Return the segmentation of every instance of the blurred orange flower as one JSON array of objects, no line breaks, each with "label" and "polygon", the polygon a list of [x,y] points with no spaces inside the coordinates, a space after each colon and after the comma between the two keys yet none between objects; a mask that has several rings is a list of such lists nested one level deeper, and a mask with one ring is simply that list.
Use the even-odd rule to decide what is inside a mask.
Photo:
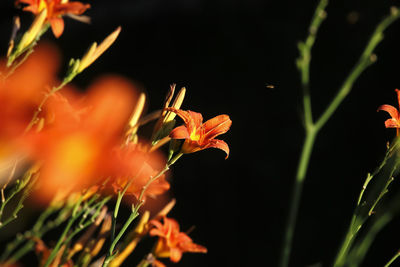
[{"label": "blurred orange flower", "polygon": [[58,38],[63,33],[64,27],[64,22],[62,16],[67,14],[74,15],[80,15],[84,13],[91,6],[88,4],[84,4],[78,1],[74,2],[70,2],[67,0],[17,0],[16,3],[17,5],[21,3],[29,5],[23,8],[24,12],[25,11],[31,12],[36,15],[40,13],[43,9],[47,9],[47,20],[50,24],[54,35]]},{"label": "blurred orange flower", "polygon": [[0,130],[0,139],[5,138],[14,138],[23,133],[32,118],[34,112],[47,91],[55,82],[55,78],[58,67],[59,57],[57,50],[52,46],[45,44],[38,47],[35,51],[16,71],[6,78],[1,76],[1,74],[6,75],[7,71],[4,61],[0,62],[0,104],[0,121],[1,125]]},{"label": "blurred orange flower", "polygon": [[46,202],[50,200],[59,188],[65,195],[76,190],[81,190],[99,182],[104,178],[117,175],[127,171],[118,167],[123,165],[115,155],[114,151],[119,148],[124,137],[125,128],[135,103],[135,87],[128,81],[120,77],[108,76],[99,80],[89,88],[86,98],[80,101],[78,97],[63,98],[59,95],[50,99],[46,107],[53,109],[46,112],[53,117],[53,121],[45,126],[41,133],[31,133],[25,145],[31,147],[31,157],[42,162],[38,189],[38,195],[42,201]]},{"label": "blurred orange flower", "polygon": [[[125,170],[125,173],[121,173],[113,182],[113,186],[116,191],[121,191],[129,181],[130,179],[134,179],[125,193],[133,195],[138,199],[143,188],[151,178],[157,175],[164,167],[166,163],[165,159],[161,154],[156,151],[150,153],[148,151],[149,145],[140,144],[130,144],[129,146],[118,151],[118,157],[120,164],[118,167],[121,170]],[[154,198],[158,195],[162,194],[169,190],[170,186],[166,179],[166,175],[164,174],[150,184],[146,190],[141,200],[145,200],[147,196]]]},{"label": "blurred orange flower", "polygon": [[[397,132],[397,135],[399,135],[400,129],[400,114],[398,110],[394,107],[390,105],[384,104],[385,105],[381,105],[378,109],[378,111],[382,110],[388,112],[391,117],[391,118],[386,120],[385,123],[385,127],[388,128],[396,128]],[[400,90],[396,89],[395,90],[395,91],[397,94],[398,102],[400,108]]]},{"label": "blurred orange flower", "polygon": [[193,243],[192,239],[185,233],[180,232],[180,228],[178,223],[176,220],[165,217],[163,217],[163,224],[157,220],[151,220],[149,223],[155,227],[150,230],[150,236],[158,236],[159,238],[154,251],[154,255],[159,258],[169,257],[172,262],[179,262],[184,252],[207,253],[207,249],[200,245]]},{"label": "blurred orange flower", "polygon": [[170,136],[173,139],[185,139],[184,143],[181,150],[184,153],[190,153],[209,148],[217,148],[223,150],[226,154],[228,159],[229,154],[229,148],[226,142],[214,138],[217,136],[225,133],[229,130],[232,123],[228,115],[219,115],[203,123],[203,118],[201,114],[193,111],[186,111],[173,108],[168,108],[165,110],[172,111],[182,118],[185,124],[176,128],[171,131]]}]

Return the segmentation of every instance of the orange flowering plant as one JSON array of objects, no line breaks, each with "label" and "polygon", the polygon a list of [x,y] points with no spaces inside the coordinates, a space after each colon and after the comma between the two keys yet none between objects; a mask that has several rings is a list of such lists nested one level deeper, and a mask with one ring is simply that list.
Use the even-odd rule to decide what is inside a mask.
[{"label": "orange flowering plant", "polygon": [[[1,200],[0,213],[0,230],[10,223],[17,221],[26,200],[30,199],[43,210],[31,228],[17,235],[0,254],[0,266],[15,266],[31,251],[35,251],[40,266],[116,266],[120,266],[142,238],[158,236],[159,240],[138,265],[163,265],[160,259],[167,257],[173,262],[179,262],[184,252],[208,252],[205,247],[195,244],[186,233],[180,232],[178,222],[165,216],[174,204],[173,200],[149,221],[150,212],[145,204],[148,199],[164,195],[171,187],[169,169],[182,155],[213,147],[223,150],[229,156],[229,144],[214,138],[228,131],[232,123],[228,115],[220,115],[202,124],[202,114],[180,109],[186,92],[185,88],[181,89],[174,100],[175,85],[171,85],[162,110],[143,115],[146,97],[129,79],[116,75],[110,75],[99,78],[82,94],[69,83],[87,68],[115,42],[121,31],[120,26],[98,45],[95,41],[80,59],[71,59],[66,73],[60,82],[56,77],[60,61],[59,51],[52,45],[37,42],[50,26],[57,39],[64,31],[63,17],[67,16],[86,21],[87,17],[81,16],[91,5],[76,1],[60,0],[16,0],[15,5],[35,15],[32,24],[26,32],[19,34],[19,20],[15,20],[15,24],[7,55],[0,63],[0,163],[2,167],[0,174]],[[130,214],[127,220],[118,223],[119,210],[124,207],[123,203],[129,204]],[[155,122],[151,136],[146,137],[141,131],[141,126]],[[47,240],[46,233],[60,227],[62,231],[56,240]],[[175,127],[175,114],[183,119],[184,125]],[[136,227],[129,231],[132,223],[139,218]],[[16,201],[16,207],[9,204]]]}]

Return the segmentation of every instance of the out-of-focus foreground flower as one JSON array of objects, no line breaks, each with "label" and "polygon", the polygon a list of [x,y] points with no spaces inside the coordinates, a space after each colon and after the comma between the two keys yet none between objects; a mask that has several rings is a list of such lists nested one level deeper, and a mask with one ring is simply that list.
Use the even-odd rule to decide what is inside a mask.
[{"label": "out-of-focus foreground flower", "polygon": [[[150,178],[155,176],[162,170],[166,163],[164,157],[159,153],[155,151],[150,153],[148,150],[149,145],[144,144],[131,144],[126,147],[119,150],[118,153],[119,164],[117,164],[119,170],[115,170],[120,174],[118,176],[114,176],[113,183],[115,191],[122,191],[124,187],[128,184],[129,180],[133,178],[133,181],[126,190],[126,194],[130,194],[135,196],[138,199],[143,188],[146,185]],[[170,186],[166,179],[166,175],[164,174],[149,185],[144,194],[142,200],[145,201],[147,197],[155,197],[164,193],[169,190]],[[121,172],[121,170],[129,171],[125,173]]]},{"label": "out-of-focus foreground flower", "polygon": [[[399,135],[400,129],[400,114],[398,110],[394,106],[385,104],[383,105],[381,105],[378,109],[378,111],[382,110],[388,112],[391,117],[391,118],[386,120],[385,123],[385,127],[388,128],[396,128],[396,132],[398,136]],[[399,106],[400,108],[400,90],[396,89],[395,90],[396,94],[397,92],[397,97]]]},{"label": "out-of-focus foreground flower", "polygon": [[[31,155],[42,163],[40,174],[40,196],[46,201],[50,200],[57,188],[61,188],[65,194],[86,188],[94,184],[99,184],[107,178],[122,181],[122,177],[126,179],[132,179],[137,176],[141,179],[135,180],[128,192],[136,194],[146,181],[156,171],[149,166],[154,165],[161,166],[163,158],[155,152],[151,156],[144,153],[137,153],[133,147],[122,147],[125,134],[126,126],[136,102],[135,97],[135,89],[131,83],[123,78],[115,76],[109,76],[100,79],[91,86],[82,102],[82,97],[76,97],[64,98],[58,94],[49,101],[47,113],[48,120],[54,120],[46,125],[41,132],[32,134],[28,140],[27,146],[31,147]],[[163,189],[153,191],[150,187],[149,194],[158,194],[168,189],[170,185],[161,178],[159,183]],[[63,94],[68,95],[64,88]]]},{"label": "out-of-focus foreground flower", "polygon": [[159,258],[163,258],[168,257],[173,262],[179,262],[184,252],[207,253],[207,249],[200,245],[193,243],[192,239],[185,233],[180,232],[180,228],[178,222],[172,218],[163,217],[163,223],[157,220],[151,220],[150,224],[154,226],[150,231],[150,235],[159,237],[158,241],[154,250],[155,257]]},{"label": "out-of-focus foreground flower", "polygon": [[72,2],[67,1],[69,0],[17,0],[15,5],[24,4],[28,5],[22,9],[25,11],[31,12],[37,16],[43,9],[47,9],[47,13],[46,20],[50,23],[53,33],[56,37],[60,37],[62,35],[64,28],[64,22],[61,16],[68,15],[80,15],[84,13],[91,6],[88,4],[84,4],[78,1]]},{"label": "out-of-focus foreground flower", "polygon": [[0,62],[0,104],[0,165],[2,170],[0,173],[0,185],[5,184],[12,166],[20,166],[21,161],[25,158],[25,148],[22,143],[24,137],[24,131],[31,120],[33,114],[49,87],[55,83],[55,75],[58,67],[59,57],[57,51],[53,46],[47,45],[40,45],[34,54],[10,76],[6,80],[5,76],[7,72],[5,59]]},{"label": "out-of-focus foreground flower", "polygon": [[[137,177],[127,192],[138,196],[142,188],[152,176],[165,166],[165,159],[156,151],[149,153],[147,147],[144,151],[138,148],[147,146],[139,144],[123,146],[127,126],[133,110],[136,104],[136,89],[130,81],[118,76],[109,76],[101,78],[92,85],[84,95],[70,88],[66,88],[50,96],[36,119],[40,121],[36,127],[26,132],[27,127],[30,123],[33,115],[39,104],[55,83],[55,77],[59,56],[53,47],[39,47],[28,60],[9,77],[0,83],[0,100],[3,104],[0,108],[0,142],[3,148],[0,154],[3,160],[11,156],[10,153],[18,150],[31,160],[40,163],[40,175],[38,181],[38,197],[46,203],[52,199],[57,191],[61,191],[66,196],[72,192],[81,190],[111,178],[114,185],[124,186],[127,180]],[[163,175],[149,187],[144,196],[154,196],[162,193],[169,189],[169,185]]]},{"label": "out-of-focus foreground flower", "polygon": [[0,120],[1,124],[0,131],[0,140],[3,138],[14,139],[21,135],[27,125],[30,121],[35,110],[46,93],[56,81],[55,76],[58,68],[59,58],[58,52],[53,46],[47,45],[40,45],[27,61],[23,64],[10,76],[6,80],[4,76],[7,72],[4,61],[1,62],[0,79],[0,101],[1,105],[0,112]]},{"label": "out-of-focus foreground flower", "polygon": [[229,155],[229,147],[227,143],[222,140],[215,139],[217,136],[225,133],[229,130],[232,123],[228,115],[219,115],[203,123],[203,118],[201,114],[196,112],[180,110],[173,108],[167,108],[167,110],[175,113],[182,118],[185,124],[176,128],[171,131],[170,136],[173,139],[185,139],[181,149],[182,153],[190,153],[209,148],[217,148],[223,150],[226,154],[227,159]]}]

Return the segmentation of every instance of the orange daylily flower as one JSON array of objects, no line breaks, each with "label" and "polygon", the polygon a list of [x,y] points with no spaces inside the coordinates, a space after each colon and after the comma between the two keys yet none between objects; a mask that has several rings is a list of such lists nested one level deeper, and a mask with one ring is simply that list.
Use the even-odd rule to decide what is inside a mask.
[{"label": "orange daylily flower", "polygon": [[214,137],[225,133],[229,130],[232,123],[228,115],[219,115],[203,123],[203,118],[201,114],[193,111],[186,111],[173,108],[168,108],[165,110],[172,111],[182,118],[185,124],[176,128],[171,131],[170,136],[173,139],[185,139],[180,152],[186,153],[190,153],[209,148],[217,148],[223,150],[226,154],[228,159],[229,154],[229,147],[227,143]]},{"label": "orange daylily flower", "polygon": [[[397,135],[399,135],[400,131],[400,114],[398,110],[394,107],[390,105],[384,104],[385,105],[381,105],[378,109],[378,111],[382,110],[388,112],[391,117],[391,118],[386,120],[385,123],[385,127],[388,128],[396,128],[397,132]],[[395,89],[395,91],[397,94],[398,102],[400,108],[400,91],[399,89]]]},{"label": "orange daylily flower", "polygon": [[150,236],[159,236],[159,239],[154,250],[154,255],[159,258],[169,257],[172,262],[179,262],[184,252],[207,253],[207,249],[203,246],[193,243],[192,239],[185,233],[180,232],[180,228],[178,223],[176,220],[168,218],[164,216],[163,219],[163,224],[157,220],[151,220],[149,223],[155,227],[150,230]]},{"label": "orange daylily flower", "polygon": [[62,16],[67,14],[70,15],[80,15],[84,13],[91,6],[88,4],[84,4],[78,1],[74,2],[70,2],[67,0],[17,0],[16,5],[21,3],[29,5],[25,7],[22,10],[30,12],[36,15],[40,13],[43,9],[47,9],[47,20],[50,24],[54,35],[58,38],[62,35],[64,28],[64,22]]}]

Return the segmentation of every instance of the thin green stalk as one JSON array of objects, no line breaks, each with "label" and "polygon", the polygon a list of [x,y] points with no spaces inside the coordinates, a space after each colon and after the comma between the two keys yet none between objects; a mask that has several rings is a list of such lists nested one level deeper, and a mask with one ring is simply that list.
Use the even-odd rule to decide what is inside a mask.
[{"label": "thin green stalk", "polygon": [[328,3],[328,0],[320,0],[315,12],[309,28],[309,34],[305,42],[300,42],[298,46],[300,55],[296,62],[300,73],[303,95],[304,126],[306,135],[298,165],[295,183],[292,190],[291,199],[289,203],[289,209],[284,232],[280,258],[280,267],[288,267],[291,250],[293,237],[302,190],[308,167],[313,147],[318,131],[314,126],[312,112],[310,89],[309,83],[310,79],[310,74],[309,67],[311,59],[311,50],[314,44],[319,27],[326,16],[325,9]]},{"label": "thin green stalk", "polygon": [[300,72],[300,75],[303,92],[303,101],[304,117],[306,125],[313,123],[312,112],[310,89],[309,80],[310,82],[310,71],[311,51],[316,39],[316,35],[321,24],[326,17],[325,9],[328,4],[328,0],[321,0],[318,5],[316,9],[312,20],[309,29],[309,34],[305,41],[298,44],[300,55],[296,62],[298,68]]},{"label": "thin green stalk", "polygon": [[392,258],[386,263],[384,267],[389,267],[400,255],[400,250],[398,250]]},{"label": "thin green stalk", "polygon": [[138,211],[135,207],[127,220],[119,232],[117,236],[116,236],[109,249],[109,253],[111,250],[111,253],[107,254],[107,256],[104,261],[102,266],[104,267],[109,265],[109,263],[113,260],[114,256],[114,249],[117,244],[127,229],[137,216],[139,215]]},{"label": "thin green stalk", "polygon": [[9,257],[12,251],[17,247],[24,241],[33,236],[40,238],[46,233],[51,230],[63,223],[68,217],[68,213],[69,215],[72,207],[65,206],[60,212],[56,219],[44,223],[47,218],[60,208],[50,207],[44,211],[38,219],[35,224],[30,231],[26,231],[23,235],[18,235],[15,240],[8,245],[7,246],[5,254],[3,254],[1,258],[1,262],[5,261],[8,257],[7,263],[13,263],[17,261],[34,248],[35,243],[33,240],[29,240],[21,247]]},{"label": "thin green stalk", "polygon": [[69,220],[65,228],[64,229],[51,253],[47,259],[44,265],[44,267],[48,267],[52,262],[56,256],[63,243],[66,236],[76,219],[79,217],[78,210],[80,205],[82,201],[82,197],[80,197],[80,198],[75,205],[73,210],[72,212],[72,216]]},{"label": "thin green stalk", "polygon": [[25,53],[23,58],[17,63],[12,66],[8,72],[3,78],[5,80],[14,73],[17,68],[23,64],[34,51],[33,47],[26,52]]},{"label": "thin green stalk", "polygon": [[[148,180],[146,184],[142,189],[139,195],[138,202],[137,206],[132,205],[132,211],[128,219],[125,223],[115,238],[111,240],[111,245],[110,245],[103,263],[101,267],[107,267],[116,255],[114,250],[117,244],[130,225],[139,214],[139,208],[144,204],[143,197],[144,199],[144,194],[151,183],[152,183],[164,174],[183,154],[179,153],[170,160],[166,165],[163,170],[162,170],[156,175]],[[131,179],[124,189],[121,194],[121,199],[124,194],[134,179]],[[116,209],[118,209],[120,205],[116,205]],[[119,195],[118,200],[120,197],[120,193]],[[113,217],[116,219],[116,216]]]},{"label": "thin green stalk", "polygon": [[[23,202],[26,198],[30,192],[31,189],[34,183],[34,179],[31,179],[34,174],[35,173],[30,170],[25,173],[25,174],[23,178],[17,180],[9,195],[3,199],[0,208],[0,229],[6,225],[13,220],[17,218],[17,214],[19,211],[23,206]],[[4,210],[5,207],[12,198],[24,189],[26,189],[25,190],[19,200],[17,205],[10,216],[4,221],[1,221],[1,220]]]},{"label": "thin green stalk", "polygon": [[357,267],[365,256],[373,241],[378,233],[392,220],[393,216],[389,213],[385,213],[378,217],[364,237],[360,240],[353,246],[355,247],[354,251],[351,251],[349,255],[349,264],[345,266]]},{"label": "thin green stalk", "polygon": [[378,25],[373,33],[362,54],[358,61],[350,73],[347,77],[339,90],[336,95],[328,106],[317,121],[315,125],[317,129],[321,129],[337,109],[342,102],[345,98],[350,92],[352,88],[354,83],[367,67],[374,63],[377,59],[376,55],[373,53],[376,47],[383,39],[383,34],[384,30],[388,27],[400,17],[400,13],[396,7],[392,7],[391,14],[384,18]]},{"label": "thin green stalk", "polygon": [[28,132],[38,121],[38,117],[41,112],[44,105],[46,103],[50,96],[54,95],[53,94],[61,89],[73,79],[73,77],[66,77],[60,85],[56,87],[53,87],[51,91],[46,94],[45,95],[35,111],[31,120],[27,127],[26,126],[25,132]]},{"label": "thin green stalk", "polygon": [[138,173],[134,178],[130,179],[126,185],[124,187],[122,191],[118,191],[117,201],[116,202],[113,214],[112,221],[110,239],[110,244],[105,259],[103,263],[103,266],[107,266],[112,259],[113,259],[113,255],[112,255],[114,250],[115,244],[114,244],[116,239],[115,237],[116,227],[116,223],[119,211],[119,208],[121,204],[123,197],[125,194],[127,190],[131,185],[137,176],[141,173],[142,169],[140,169]]},{"label": "thin green stalk", "polygon": [[27,231],[23,234],[18,234],[14,240],[6,246],[6,248],[0,258],[0,262],[4,262],[9,256],[13,250],[17,247],[24,241],[28,238],[32,237],[42,226],[45,220],[53,213],[55,209],[52,207],[48,207],[45,211],[41,213],[39,217],[34,226],[33,226],[31,231]]},{"label": "thin green stalk", "polygon": [[[365,223],[375,212],[375,207],[382,201],[383,197],[388,191],[389,186],[393,180],[393,176],[398,166],[397,154],[399,149],[399,144],[398,140],[396,140],[388,150],[385,157],[382,162],[374,172],[372,175],[368,174],[361,191],[349,226],[344,240],[335,259],[334,266],[337,267],[344,266],[349,263],[350,254],[357,255],[353,252],[358,250],[358,246],[352,245],[358,236],[359,231]],[[375,182],[364,197],[364,193],[373,177]],[[380,217],[385,216],[380,212]]]},{"label": "thin green stalk", "polygon": [[365,191],[369,183],[373,177],[373,175],[368,174],[368,175],[364,183],[358,199],[356,209],[352,216],[352,217],[349,228],[347,232],[343,243],[340,249],[339,250],[334,266],[341,263],[342,262],[350,247],[353,243],[355,237],[360,229],[361,229],[363,222],[360,221],[357,210],[358,211],[360,209],[361,205],[361,201],[363,197]]},{"label": "thin green stalk", "polygon": [[310,159],[312,150],[315,141],[316,133],[317,132],[313,132],[306,135],[306,136],[297,171],[295,184],[294,185],[292,191],[288,215],[286,223],[283,244],[281,252],[281,258],[280,266],[283,267],[288,266],[291,250],[294,231],[298,212],[302,189]]}]

